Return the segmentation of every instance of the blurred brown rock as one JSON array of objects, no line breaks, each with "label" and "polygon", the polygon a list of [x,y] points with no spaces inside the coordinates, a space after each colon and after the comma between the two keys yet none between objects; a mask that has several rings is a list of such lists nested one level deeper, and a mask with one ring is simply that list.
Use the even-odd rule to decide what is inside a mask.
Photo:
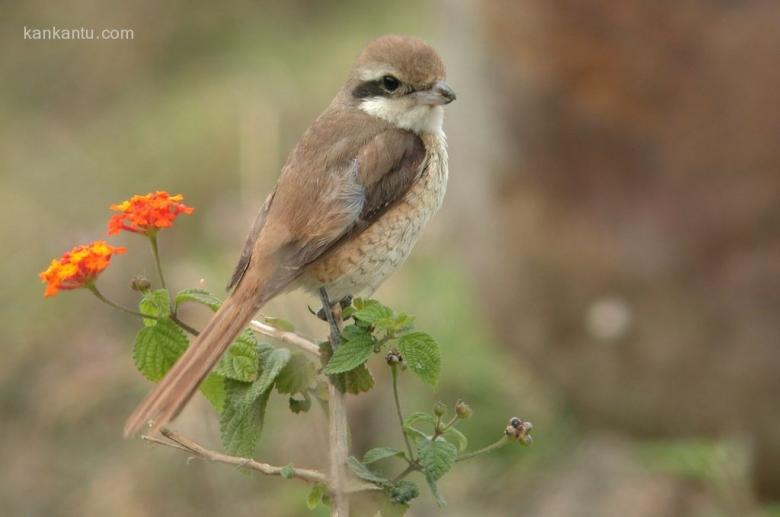
[{"label": "blurred brown rock", "polygon": [[756,440],[756,486],[761,494],[780,499],[780,347],[780,238],[780,144],[780,4],[774,1],[723,2],[709,1],[504,0],[483,2],[506,104],[504,114],[514,151],[495,187],[501,201],[496,219],[504,226],[491,268],[480,268],[485,298],[490,297],[494,320],[503,337],[530,361],[540,376],[565,392],[582,419],[597,427],[613,427],[644,436],[747,433]]}]

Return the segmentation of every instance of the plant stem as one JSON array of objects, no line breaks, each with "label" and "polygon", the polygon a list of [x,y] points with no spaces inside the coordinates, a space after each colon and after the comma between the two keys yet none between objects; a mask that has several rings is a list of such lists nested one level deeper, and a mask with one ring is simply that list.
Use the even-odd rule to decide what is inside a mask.
[{"label": "plant stem", "polygon": [[405,431],[403,423],[404,421],[400,403],[397,378],[398,375],[397,370],[397,365],[393,364],[391,367],[393,392],[396,410],[404,440],[411,462],[415,462],[415,456],[409,439]]},{"label": "plant stem", "polygon": [[159,317],[151,315],[147,315],[122,306],[106,298],[97,288],[94,284],[90,284],[85,286],[100,300],[108,305],[121,311],[139,317],[152,319],[160,321],[164,318]]},{"label": "plant stem", "polygon": [[511,440],[506,436],[502,436],[501,438],[492,444],[472,452],[464,454],[458,457],[455,461],[458,462],[466,460],[479,455],[487,453],[500,448],[510,443]]},{"label": "plant stem", "polygon": [[[162,321],[165,319],[157,316],[145,314],[130,309],[120,305],[106,298],[97,288],[94,284],[91,284],[86,286],[98,299],[112,307],[128,314],[144,318],[152,319],[158,321]],[[176,317],[173,313],[170,318],[170,319],[181,328],[192,335],[197,336],[199,332]]]},{"label": "plant stem", "polygon": [[456,423],[459,418],[456,414],[441,430],[441,434],[443,434]]},{"label": "plant stem", "polygon": [[161,287],[165,289],[166,285],[162,269],[160,260],[156,233],[155,233],[148,236],[150,241],[153,253],[157,271],[161,283]]},{"label": "plant stem", "polygon": [[[328,405],[329,417],[329,483],[331,491],[331,517],[349,517],[350,509],[350,503],[347,488],[345,467],[348,454],[348,424],[345,400],[345,395],[331,382],[329,386],[329,401]],[[330,328],[331,349],[336,350],[340,340],[340,328],[341,322],[340,311],[335,315],[325,288],[320,288],[320,295]]]},{"label": "plant stem", "polygon": [[171,313],[170,319],[181,328],[194,336],[198,336],[200,332],[190,326],[179,319],[175,313]]}]

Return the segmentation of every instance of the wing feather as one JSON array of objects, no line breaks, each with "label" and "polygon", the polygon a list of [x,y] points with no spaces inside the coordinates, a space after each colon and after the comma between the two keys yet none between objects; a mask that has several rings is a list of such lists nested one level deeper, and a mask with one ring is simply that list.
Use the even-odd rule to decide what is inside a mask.
[{"label": "wing feather", "polygon": [[242,255],[229,284],[229,288],[237,286],[252,260],[275,260],[284,270],[284,278],[291,278],[340,242],[368,227],[405,194],[419,177],[424,166],[425,148],[421,138],[412,132],[394,128],[365,114],[326,111],[309,129],[291,154],[274,191],[266,200],[247,239]]}]

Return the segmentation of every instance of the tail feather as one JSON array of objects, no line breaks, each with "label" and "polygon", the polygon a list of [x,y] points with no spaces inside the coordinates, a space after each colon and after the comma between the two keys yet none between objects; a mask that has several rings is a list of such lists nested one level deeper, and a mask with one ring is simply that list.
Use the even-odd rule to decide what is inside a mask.
[{"label": "tail feather", "polygon": [[127,437],[137,433],[148,424],[148,434],[154,434],[176,416],[183,408],[232,342],[248,323],[256,312],[271,296],[258,297],[253,293],[246,293],[244,289],[237,289],[223,304],[204,329],[161,381],[135,410],[126,423],[123,434]]}]

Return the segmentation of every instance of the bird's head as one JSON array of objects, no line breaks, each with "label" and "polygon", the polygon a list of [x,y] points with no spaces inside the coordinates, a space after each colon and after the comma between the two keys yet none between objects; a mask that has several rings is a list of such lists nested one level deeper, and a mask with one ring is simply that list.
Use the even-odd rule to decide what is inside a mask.
[{"label": "bird's head", "polygon": [[443,119],[443,106],[455,100],[455,94],[445,81],[445,68],[439,56],[433,48],[418,38],[391,35],[381,37],[368,44],[361,53],[345,87],[345,93],[358,108],[371,115],[384,120],[399,128],[413,131],[417,133],[440,133]]}]

